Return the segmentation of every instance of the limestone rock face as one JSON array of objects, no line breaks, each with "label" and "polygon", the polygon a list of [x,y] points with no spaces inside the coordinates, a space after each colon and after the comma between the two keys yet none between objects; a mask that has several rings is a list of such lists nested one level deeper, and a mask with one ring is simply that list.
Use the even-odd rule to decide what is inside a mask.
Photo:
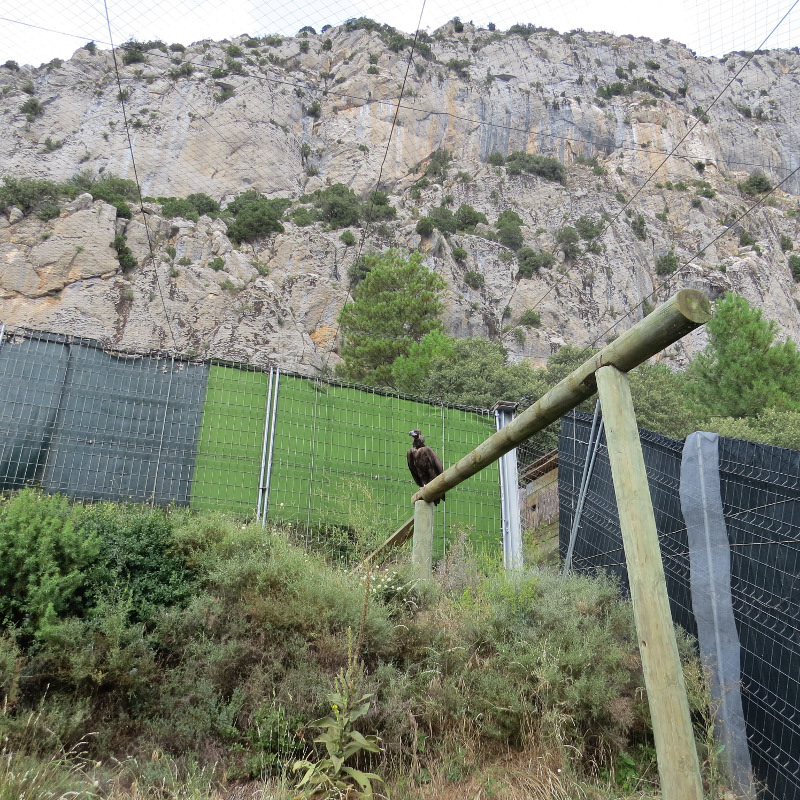
[{"label": "limestone rock face", "polygon": [[[421,249],[447,281],[445,327],[455,336],[488,336],[504,343],[513,357],[543,362],[561,344],[601,344],[640,319],[649,307],[684,285],[717,296],[729,289],[740,293],[778,322],[784,335],[800,339],[800,316],[787,243],[800,251],[797,156],[800,134],[790,112],[800,101],[800,54],[778,50],[759,54],[705,115],[705,110],[745,60],[737,53],[723,59],[698,58],[680,44],[589,33],[560,36],[542,29],[528,36],[496,34],[467,25],[460,36],[447,25],[429,42],[430,58],[417,55],[401,99],[408,51],[392,51],[380,31],[333,29],[320,36],[267,40],[254,49],[243,42],[193,44],[183,55],[152,49],[145,63],[122,67],[123,94],[133,148],[128,143],[110,52],[80,50],[60,67],[0,71],[0,107],[7,133],[0,140],[0,175],[66,181],[81,170],[133,179],[135,163],[145,200],[130,220],[118,218],[114,207],[85,192],[60,204],[60,216],[45,222],[11,204],[0,217],[0,322],[95,337],[110,345],[231,358],[308,373],[336,365],[338,313],[350,294],[349,270],[361,247],[347,245],[321,221],[301,227],[291,216],[314,190],[342,182],[364,198],[380,184],[398,213],[396,219],[367,226],[366,251],[394,246]],[[157,199],[203,192],[225,204],[247,189],[294,201],[279,232],[252,244],[233,245],[224,219],[166,218]],[[496,220],[505,208],[520,215],[525,248],[554,253],[554,264],[529,277],[520,277],[517,255],[497,240]],[[440,204],[453,210],[467,203],[489,219],[471,232],[420,237],[415,222]],[[487,163],[488,156],[516,151],[555,157],[568,168],[565,185]],[[584,219],[602,223],[603,234],[566,258],[559,231]],[[743,217],[757,199],[743,194],[738,184],[758,168],[780,189]],[[454,155],[444,179],[418,184],[437,148]],[[139,266],[123,274],[111,243],[123,235]],[[29,122],[19,110],[31,82],[45,113]],[[679,365],[705,343],[698,333],[668,354]],[[673,251],[681,267],[674,275],[657,273],[658,258]],[[519,326],[526,310],[541,313],[541,327]]]}]

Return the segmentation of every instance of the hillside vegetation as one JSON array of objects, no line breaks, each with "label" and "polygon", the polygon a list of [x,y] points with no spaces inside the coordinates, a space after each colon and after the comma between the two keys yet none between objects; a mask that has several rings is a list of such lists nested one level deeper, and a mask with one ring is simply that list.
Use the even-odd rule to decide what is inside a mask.
[{"label": "hillside vegetation", "polygon": [[[357,745],[347,765],[377,775],[371,782],[378,797],[386,780],[393,798],[441,798],[484,791],[487,797],[604,798],[657,796],[657,773],[631,610],[609,578],[572,576],[564,583],[553,572],[534,568],[509,578],[495,564],[477,560],[462,541],[438,567],[434,586],[422,592],[407,581],[402,568],[387,566],[370,575],[354,575],[345,563],[326,561],[324,541],[305,549],[294,544],[292,530],[267,529],[232,518],[107,504],[85,507],[26,489],[0,505],[0,569],[5,590],[0,607],[0,686],[2,690],[0,798],[179,798],[312,796],[291,788],[308,767],[292,773],[296,760],[325,771],[324,752],[315,722]],[[689,642],[681,640],[703,759],[711,766],[703,683]],[[371,540],[355,535],[351,558],[366,550]],[[713,769],[707,773],[709,797],[721,790]]]}]

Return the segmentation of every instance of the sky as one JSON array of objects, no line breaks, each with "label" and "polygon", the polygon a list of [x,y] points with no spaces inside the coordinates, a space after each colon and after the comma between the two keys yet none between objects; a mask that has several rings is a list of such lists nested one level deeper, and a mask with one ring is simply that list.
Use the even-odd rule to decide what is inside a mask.
[{"label": "sky", "polygon": [[[291,0],[282,4],[275,0],[105,0],[0,0],[0,65],[8,59],[37,66],[56,57],[64,59],[90,39],[105,48],[112,39],[116,45],[133,37],[140,40],[156,39],[187,44],[204,38],[221,39],[248,33],[253,36],[268,34],[293,35],[306,24],[319,29],[326,24],[336,25],[351,17],[367,16],[409,33],[419,27],[431,31],[455,16],[483,27],[493,21],[500,31],[517,22],[529,22],[564,32],[578,28],[680,41],[702,56],[720,56],[733,50],[800,46],[800,0],[667,0],[661,3],[638,0],[491,0]],[[762,44],[782,17],[791,11],[773,34]],[[105,7],[112,27],[110,35]]]}]

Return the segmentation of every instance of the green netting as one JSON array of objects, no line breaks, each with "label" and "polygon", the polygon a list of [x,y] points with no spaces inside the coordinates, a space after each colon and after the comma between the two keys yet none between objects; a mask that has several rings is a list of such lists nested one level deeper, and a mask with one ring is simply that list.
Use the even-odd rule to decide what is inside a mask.
[{"label": "green netting", "polygon": [[198,509],[222,509],[241,514],[256,513],[258,488],[266,413],[269,375],[262,372],[216,365],[211,365],[209,374],[191,493],[191,507]]},{"label": "green netting", "polygon": [[[411,446],[410,429],[419,428],[447,466],[460,459],[494,431],[494,418],[488,415],[380,394],[371,391],[293,376],[281,376],[269,503],[269,520],[300,525],[310,536],[324,536],[323,526],[352,526],[354,514],[363,514],[365,507],[390,530],[396,528],[412,515],[411,497],[416,488],[407,468],[406,451]],[[192,491],[193,508],[221,508],[245,514],[256,509],[265,423],[269,375],[216,365],[211,367]],[[492,465],[450,493],[437,510],[435,553],[441,555],[448,539],[465,529],[475,545],[498,549],[501,537],[498,466]]]}]

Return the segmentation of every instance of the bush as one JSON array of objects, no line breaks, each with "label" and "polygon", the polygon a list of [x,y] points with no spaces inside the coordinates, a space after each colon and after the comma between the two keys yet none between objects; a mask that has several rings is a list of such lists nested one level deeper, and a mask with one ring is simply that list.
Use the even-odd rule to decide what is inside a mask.
[{"label": "bush", "polygon": [[580,238],[587,241],[598,237],[603,232],[604,226],[604,222],[602,218],[595,221],[583,214],[575,223],[575,228]]},{"label": "bush", "polygon": [[793,277],[796,282],[800,280],[800,256],[793,254],[788,257],[788,264]]},{"label": "bush", "polygon": [[469,76],[469,67],[471,63],[470,59],[463,59],[451,58],[444,64],[450,69],[454,71],[461,78],[466,80]]},{"label": "bush", "polygon": [[129,219],[133,216],[128,201],[139,201],[139,193],[137,185],[134,181],[117,177],[110,173],[98,179],[87,172],[77,174],[69,182],[77,191],[90,193],[95,200],[102,200],[115,207],[119,218]]},{"label": "bush", "polygon": [[367,70],[368,75],[369,74],[379,74],[379,69],[378,67],[374,65],[370,65]]},{"label": "bush", "polygon": [[217,256],[208,263],[208,266],[217,272],[225,268],[225,261],[221,256]]},{"label": "bush", "polygon": [[356,238],[352,231],[346,230],[340,235],[340,240],[347,246],[354,246],[356,243]]},{"label": "bush", "polygon": [[505,157],[501,153],[497,152],[493,152],[488,156],[487,161],[490,165],[499,167],[505,165]]},{"label": "bush", "polygon": [[213,95],[215,102],[222,103],[231,98],[235,95],[235,91],[233,87],[229,86],[222,86],[217,94]]},{"label": "bush", "polygon": [[531,309],[528,309],[520,316],[520,324],[526,328],[539,327],[541,326],[541,317],[539,313]]},{"label": "bush", "polygon": [[578,243],[580,238],[577,230],[571,226],[565,226],[556,231],[556,242],[560,245],[566,259],[571,260],[577,258],[581,253],[580,248]]},{"label": "bush", "polygon": [[169,77],[173,79],[186,78],[190,77],[194,73],[194,68],[191,62],[186,61],[181,64],[178,67],[170,69],[168,73]]},{"label": "bush", "polygon": [[46,206],[56,205],[61,198],[74,196],[75,192],[71,186],[59,184],[46,180],[22,178],[17,178],[6,176],[0,189],[0,213],[7,213],[11,206],[16,206],[25,214],[32,212],[37,212]]},{"label": "bush", "polygon": [[322,111],[320,102],[315,100],[304,110],[306,115],[316,119],[320,118]]},{"label": "bush", "polygon": [[524,172],[530,173],[551,181],[566,184],[566,168],[558,159],[547,156],[529,154],[519,151],[511,153],[505,160],[505,165],[509,174],[520,174]]},{"label": "bush", "polygon": [[84,594],[91,580],[90,576],[100,552],[100,538],[92,533],[85,534],[76,523],[69,502],[62,496],[47,496],[26,488],[5,504],[0,515],[0,582],[4,586],[0,598],[0,623],[4,627],[15,626],[25,635],[36,635],[60,617],[83,614],[85,607]]},{"label": "bush", "polygon": [[16,71],[17,73],[20,69],[18,62],[12,60],[8,60],[3,64],[3,68],[7,69],[11,71]]},{"label": "bush", "polygon": [[44,106],[36,97],[29,97],[20,107],[20,112],[24,114],[29,122],[44,114]]},{"label": "bush", "polygon": [[225,210],[234,215],[234,220],[229,224],[227,235],[234,243],[251,242],[265,238],[273,233],[282,233],[284,228],[280,221],[285,210],[291,205],[291,201],[283,198],[271,199],[262,198],[255,190],[250,190],[238,196]]},{"label": "bush", "polygon": [[679,261],[673,249],[670,252],[659,256],[656,261],[656,273],[659,275],[668,275],[673,273],[679,268]]},{"label": "bush", "polygon": [[794,245],[792,240],[789,236],[785,234],[780,234],[780,246],[782,251],[786,252],[790,251],[794,249]]},{"label": "bush", "polygon": [[322,50],[325,51],[330,51],[332,48],[332,41],[330,38],[326,38],[328,39],[325,39],[322,45]]},{"label": "bush", "polygon": [[457,224],[455,216],[451,210],[442,205],[431,209],[428,215],[432,221],[434,226],[444,234],[449,235],[457,232]]},{"label": "bush", "polygon": [[755,237],[746,230],[742,230],[739,234],[739,246],[742,247],[755,245],[756,241]]},{"label": "bush", "polygon": [[468,230],[472,229],[479,223],[487,224],[488,221],[484,213],[478,211],[468,204],[461,204],[455,213],[456,223],[458,230]]},{"label": "bush", "polygon": [[552,254],[545,252],[538,252],[528,247],[519,249],[517,255],[519,263],[518,276],[516,277],[530,278],[537,273],[543,268],[550,268],[554,262],[554,258]]},{"label": "bush", "polygon": [[363,204],[362,214],[365,219],[370,222],[393,219],[396,219],[396,208],[389,203],[389,194],[377,190],[370,193],[367,202]]},{"label": "bush", "polygon": [[427,237],[431,236],[434,230],[434,225],[433,220],[429,217],[423,217],[418,220],[416,227],[416,231],[420,236]]},{"label": "bush", "polygon": [[466,260],[468,256],[467,250],[461,247],[455,247],[452,251],[453,258],[458,262],[462,262]]},{"label": "bush", "polygon": [[290,214],[292,220],[297,226],[304,227],[313,224],[314,220],[314,217],[309,209],[304,205],[293,210]]},{"label": "bush", "polygon": [[439,148],[431,154],[429,163],[426,168],[425,175],[440,183],[446,179],[449,166],[453,159],[452,153],[445,148]]},{"label": "bush", "polygon": [[747,195],[754,196],[768,192],[772,189],[772,184],[763,172],[756,170],[747,179],[739,184],[740,190]]},{"label": "bush", "polygon": [[363,212],[362,207],[352,189],[340,183],[336,183],[324,189],[317,190],[310,195],[305,195],[300,198],[301,202],[312,202],[316,210],[317,218],[332,228],[350,227],[358,225]]},{"label": "bush", "polygon": [[639,212],[630,222],[630,225],[633,232],[637,239],[642,240],[646,240],[646,224],[644,216]]},{"label": "bush", "polygon": [[481,273],[471,270],[465,273],[464,278],[466,285],[473,289],[478,290],[484,287],[485,283],[485,278]]},{"label": "bush", "polygon": [[124,234],[116,234],[110,245],[111,248],[115,250],[118,262],[123,273],[130,272],[138,266],[138,263],[127,244],[127,240]]}]

